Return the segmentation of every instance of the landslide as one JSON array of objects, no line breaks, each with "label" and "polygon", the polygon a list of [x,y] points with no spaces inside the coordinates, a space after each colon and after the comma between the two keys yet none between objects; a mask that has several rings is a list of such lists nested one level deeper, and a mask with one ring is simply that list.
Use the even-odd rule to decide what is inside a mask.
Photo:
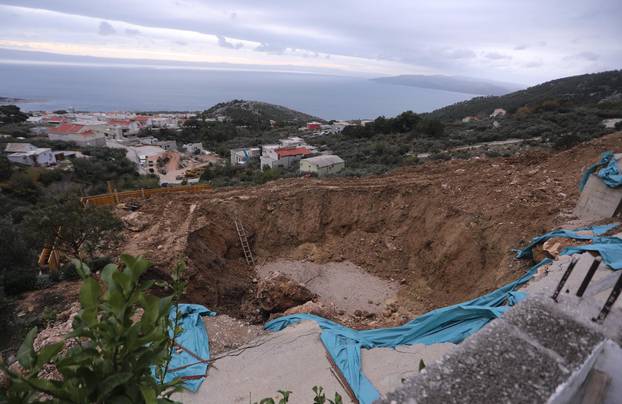
[{"label": "landslide", "polygon": [[[535,150],[510,157],[430,162],[377,177],[317,179],[304,178],[281,180],[257,187],[222,189],[196,195],[161,196],[150,199],[132,219],[142,223],[139,231],[130,231],[125,251],[144,254],[156,264],[157,270],[165,271],[181,256],[189,261],[187,300],[239,317],[253,318],[256,280],[254,270],[245,264],[233,220],[237,217],[245,226],[259,263],[280,259],[305,260],[321,263],[347,260],[382,278],[400,283],[398,306],[412,316],[434,308],[452,304],[481,295],[519,276],[527,264],[514,260],[511,250],[538,234],[571,220],[578,193],[577,184],[581,171],[607,149],[622,151],[622,133],[615,133],[562,152]],[[351,285],[360,289],[366,285]]]}]

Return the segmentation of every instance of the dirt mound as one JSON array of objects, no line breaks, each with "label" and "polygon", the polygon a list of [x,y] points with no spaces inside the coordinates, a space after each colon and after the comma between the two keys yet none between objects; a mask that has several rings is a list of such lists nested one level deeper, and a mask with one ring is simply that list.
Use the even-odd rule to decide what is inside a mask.
[{"label": "dirt mound", "polygon": [[[600,153],[607,149],[621,150],[622,137],[619,132],[563,152],[533,151],[512,157],[432,162],[399,170],[388,175],[362,178],[300,179],[279,180],[259,187],[224,189],[198,196],[190,195],[155,197],[140,209],[141,221],[150,224],[140,232],[131,232],[130,250],[135,253],[143,251],[160,269],[170,266],[177,257],[188,257],[190,282],[188,300],[237,316],[251,316],[243,304],[252,300],[256,294],[255,271],[245,264],[233,219],[238,218],[245,226],[259,264],[284,259],[320,263],[350,261],[376,276],[400,284],[397,304],[401,315],[411,316],[437,307],[455,303],[483,294],[516,277],[525,264],[514,261],[511,250],[538,234],[569,220],[578,195],[577,185],[582,169],[597,159]],[[366,285],[352,285],[353,289]]]}]

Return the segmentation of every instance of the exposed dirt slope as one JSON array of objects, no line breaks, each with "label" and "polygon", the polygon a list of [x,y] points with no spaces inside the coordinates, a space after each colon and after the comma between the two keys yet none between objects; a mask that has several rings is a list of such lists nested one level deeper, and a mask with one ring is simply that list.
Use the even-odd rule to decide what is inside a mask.
[{"label": "exposed dirt slope", "polygon": [[293,179],[276,181],[260,187],[217,190],[199,195],[184,195],[153,198],[139,210],[143,229],[130,234],[127,250],[135,253],[142,252],[161,269],[167,269],[178,256],[188,256],[191,280],[188,299],[234,315],[249,315],[247,304],[254,291],[254,271],[244,263],[233,221],[236,216],[244,223],[260,262],[281,258],[322,262],[348,260],[381,277],[401,281],[400,306],[413,315],[433,308],[458,302],[480,295],[516,277],[524,264],[515,262],[510,251],[532,237],[569,220],[578,196],[577,183],[583,168],[596,160],[601,152],[610,149],[622,152],[622,133],[616,133],[559,153],[534,151],[509,158],[431,162],[377,177],[321,179]]}]

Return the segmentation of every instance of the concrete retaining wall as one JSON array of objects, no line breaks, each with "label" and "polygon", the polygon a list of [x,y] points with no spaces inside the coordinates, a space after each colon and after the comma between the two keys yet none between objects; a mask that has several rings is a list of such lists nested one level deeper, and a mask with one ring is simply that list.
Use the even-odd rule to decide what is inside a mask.
[{"label": "concrete retaining wall", "polygon": [[613,217],[620,214],[620,210],[622,202],[622,188],[615,189],[607,187],[602,180],[595,175],[591,175],[581,195],[574,211],[575,215],[582,219],[597,219]]}]

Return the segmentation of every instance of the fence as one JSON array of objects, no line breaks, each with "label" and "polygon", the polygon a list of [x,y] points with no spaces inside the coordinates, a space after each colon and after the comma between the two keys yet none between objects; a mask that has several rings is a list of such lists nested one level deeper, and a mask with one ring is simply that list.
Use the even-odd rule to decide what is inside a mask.
[{"label": "fence", "polygon": [[199,184],[197,185],[182,186],[176,187],[171,187],[148,189],[143,189],[131,191],[113,192],[93,196],[83,197],[80,200],[83,206],[102,206],[118,204],[128,200],[140,198],[141,199],[145,199],[153,195],[175,193],[196,193],[205,191],[212,188],[206,184]]}]

